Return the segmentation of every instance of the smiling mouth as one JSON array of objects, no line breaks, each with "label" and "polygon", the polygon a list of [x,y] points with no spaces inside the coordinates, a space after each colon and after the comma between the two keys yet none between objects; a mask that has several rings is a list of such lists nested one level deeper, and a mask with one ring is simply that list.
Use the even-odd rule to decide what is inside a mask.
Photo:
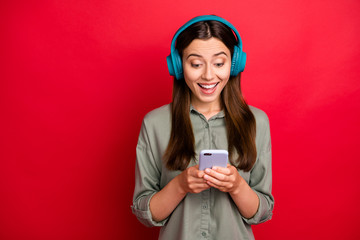
[{"label": "smiling mouth", "polygon": [[220,82],[214,84],[208,85],[210,84],[202,84],[198,83],[198,84],[201,88],[206,89],[206,90],[215,88],[219,83]]}]

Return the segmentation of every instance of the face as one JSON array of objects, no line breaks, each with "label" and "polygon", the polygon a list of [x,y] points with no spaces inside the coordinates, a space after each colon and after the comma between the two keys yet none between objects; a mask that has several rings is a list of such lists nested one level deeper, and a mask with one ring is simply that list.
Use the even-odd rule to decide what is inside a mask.
[{"label": "face", "polygon": [[196,39],[191,42],[189,46],[186,47],[183,52],[183,64],[184,78],[187,85],[191,91],[191,102],[194,107],[199,106],[205,107],[208,106],[220,107],[220,95],[223,89],[229,80],[231,67],[231,55],[230,51],[225,44],[216,38],[211,38],[207,40]]}]

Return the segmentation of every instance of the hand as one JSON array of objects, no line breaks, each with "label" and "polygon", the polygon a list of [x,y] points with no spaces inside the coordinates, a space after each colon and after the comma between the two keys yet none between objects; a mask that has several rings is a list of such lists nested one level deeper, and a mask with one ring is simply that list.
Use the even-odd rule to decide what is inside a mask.
[{"label": "hand", "polygon": [[187,192],[194,193],[199,193],[206,189],[210,188],[210,187],[203,178],[205,174],[204,171],[199,171],[198,166],[197,164],[196,166],[190,167],[185,170],[180,174],[177,176],[181,191],[184,193],[189,193]]},{"label": "hand", "polygon": [[205,179],[207,184],[218,189],[223,192],[227,192],[231,194],[233,194],[237,193],[240,185],[244,180],[240,175],[235,167],[229,164],[228,163],[226,168],[218,167],[214,167],[211,169],[205,169],[204,179]]}]

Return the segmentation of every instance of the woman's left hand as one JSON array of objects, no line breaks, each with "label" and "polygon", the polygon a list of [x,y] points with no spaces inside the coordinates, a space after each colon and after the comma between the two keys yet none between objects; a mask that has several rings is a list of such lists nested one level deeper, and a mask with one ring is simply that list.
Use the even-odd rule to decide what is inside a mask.
[{"label": "woman's left hand", "polygon": [[220,190],[224,192],[228,192],[232,194],[236,193],[242,181],[244,181],[244,180],[240,175],[235,167],[229,164],[228,163],[226,168],[218,167],[214,167],[211,169],[205,169],[205,174],[203,178],[205,179],[207,184]]}]

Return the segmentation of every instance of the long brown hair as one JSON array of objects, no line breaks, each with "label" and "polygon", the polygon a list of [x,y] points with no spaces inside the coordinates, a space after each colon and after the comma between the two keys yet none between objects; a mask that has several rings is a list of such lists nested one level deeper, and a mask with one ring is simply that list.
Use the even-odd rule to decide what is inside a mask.
[{"label": "long brown hair", "polygon": [[[230,162],[239,169],[246,171],[250,171],[256,160],[256,147],[255,143],[256,125],[254,116],[249,108],[242,95],[240,85],[240,74],[234,77],[231,77],[221,93],[221,99],[222,105],[225,115]],[[174,77],[172,103],[171,102],[172,128],[169,143],[164,154],[164,159],[166,166],[169,170],[185,170],[192,159],[196,157],[194,146],[195,141],[190,118],[190,97],[191,93],[184,79],[175,79]],[[182,57],[183,50],[195,39],[201,39],[205,40],[213,37],[222,41],[228,48],[232,54],[237,41],[234,34],[230,28],[223,24],[217,21],[201,21],[193,24],[183,31],[178,37],[176,43],[176,48]],[[233,159],[236,154],[236,159]]]}]

